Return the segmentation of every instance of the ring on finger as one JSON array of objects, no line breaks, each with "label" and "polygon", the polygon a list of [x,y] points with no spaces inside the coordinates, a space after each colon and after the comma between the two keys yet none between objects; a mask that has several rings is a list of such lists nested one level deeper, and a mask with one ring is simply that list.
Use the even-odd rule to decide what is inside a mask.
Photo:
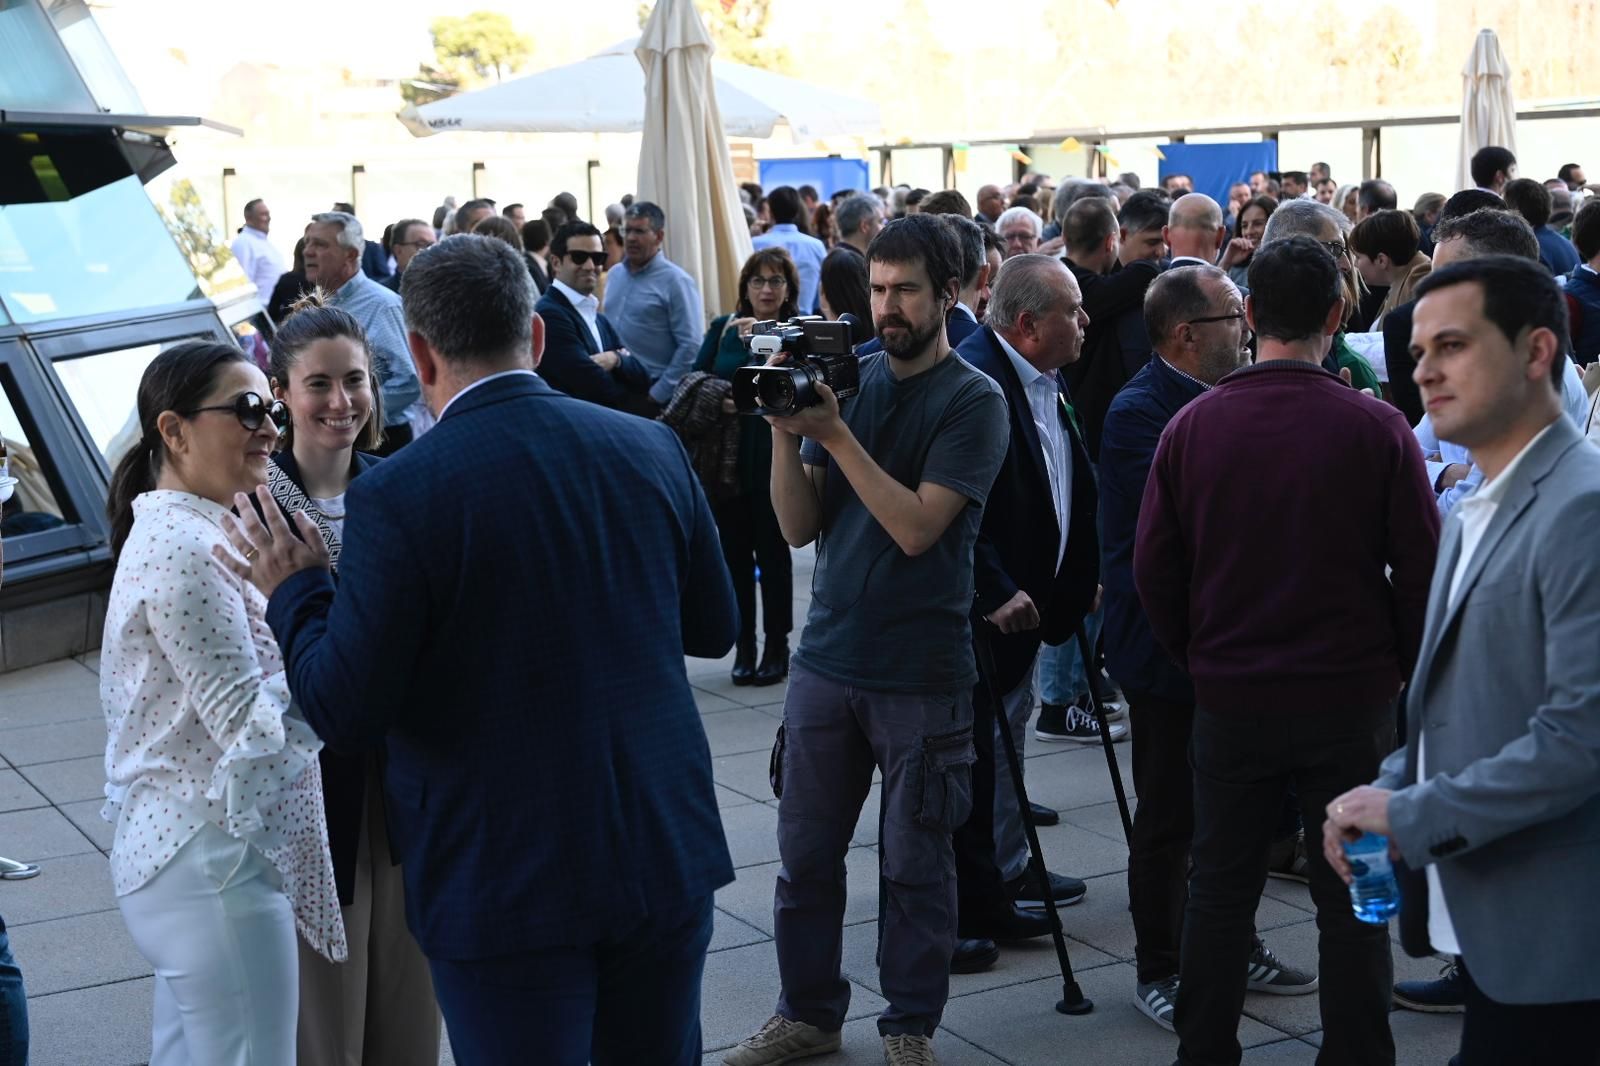
[{"label": "ring on finger", "polygon": [[244,553],[244,557],[247,562],[253,562],[259,553],[259,549],[253,547]]}]

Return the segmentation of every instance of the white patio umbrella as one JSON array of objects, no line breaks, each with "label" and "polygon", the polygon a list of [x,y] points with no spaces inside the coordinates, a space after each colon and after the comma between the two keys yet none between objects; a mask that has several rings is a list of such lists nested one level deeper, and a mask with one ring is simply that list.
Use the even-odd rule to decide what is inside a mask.
[{"label": "white patio umbrella", "polygon": [[1473,188],[1469,161],[1478,150],[1489,146],[1501,146],[1515,153],[1515,107],[1510,84],[1511,72],[1495,32],[1490,29],[1481,29],[1463,69],[1463,95],[1457,189]]},{"label": "white patio umbrella", "polygon": [[719,92],[711,73],[713,44],[691,0],[658,0],[640,36],[636,60],[643,69],[645,114],[637,186],[638,199],[658,203],[667,217],[665,255],[697,280],[709,315],[732,311],[737,306],[739,273],[753,249],[738,195],[718,104]]},{"label": "white patio umbrella", "polygon": [[[417,107],[408,107],[397,116],[418,137],[451,130],[515,132],[637,132],[643,129],[645,76],[634,54],[640,39],[632,37],[579,62],[542,71]],[[712,65],[724,132],[731,136],[768,137],[780,123],[787,126],[798,141],[834,136],[873,136],[882,132],[877,104],[831,91],[794,78],[731,62],[717,61]]]}]

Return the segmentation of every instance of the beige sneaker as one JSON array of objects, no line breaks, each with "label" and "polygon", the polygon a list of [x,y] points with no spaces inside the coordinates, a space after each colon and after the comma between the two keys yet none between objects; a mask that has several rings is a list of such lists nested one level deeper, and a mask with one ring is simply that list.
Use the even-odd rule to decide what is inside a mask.
[{"label": "beige sneaker", "polygon": [[898,1034],[883,1036],[885,1066],[938,1066],[931,1044],[931,1037]]},{"label": "beige sneaker", "polygon": [[[840,1032],[827,1033],[816,1027],[775,1014],[756,1033],[728,1051],[722,1059],[726,1066],[775,1066],[808,1057],[826,1054],[839,1050],[841,1043]],[[915,1063],[923,1060],[910,1059],[905,1061]]]}]

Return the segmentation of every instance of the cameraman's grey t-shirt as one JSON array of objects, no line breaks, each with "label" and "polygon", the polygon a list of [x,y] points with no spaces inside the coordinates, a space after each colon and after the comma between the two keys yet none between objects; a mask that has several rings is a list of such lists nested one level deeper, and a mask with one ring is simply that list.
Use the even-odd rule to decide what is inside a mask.
[{"label": "cameraman's grey t-shirt", "polygon": [[1003,394],[996,382],[954,354],[905,381],[894,378],[887,353],[877,352],[860,361],[861,392],[841,403],[841,417],[865,450],[894,479],[914,491],[922,481],[943,485],[967,497],[969,502],[932,547],[917,557],[908,557],[870,513],[821,445],[806,439],[800,454],[805,465],[827,465],[813,594],[807,621],[793,658],[804,667],[834,681],[866,689],[912,692],[952,691],[976,683],[968,617],[974,599],[973,552],[985,501],[1009,446],[1008,414]]}]

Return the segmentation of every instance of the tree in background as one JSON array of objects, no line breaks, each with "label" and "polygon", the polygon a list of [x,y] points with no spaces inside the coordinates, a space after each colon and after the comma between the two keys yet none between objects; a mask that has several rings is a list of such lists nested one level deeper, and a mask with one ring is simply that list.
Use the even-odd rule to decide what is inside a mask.
[{"label": "tree in background", "polygon": [[[696,7],[716,48],[718,58],[782,73],[789,73],[791,63],[788,51],[767,37],[771,15],[772,0],[695,0]],[[638,10],[638,21],[641,29],[649,16],[654,4],[640,3]]]},{"label": "tree in background", "polygon": [[408,103],[419,104],[443,98],[492,80],[497,82],[521,68],[532,55],[534,44],[531,38],[517,32],[508,16],[500,12],[479,11],[463,16],[445,16],[434,19],[430,26],[436,58],[435,64],[420,64],[417,77],[401,84],[401,93]]}]

